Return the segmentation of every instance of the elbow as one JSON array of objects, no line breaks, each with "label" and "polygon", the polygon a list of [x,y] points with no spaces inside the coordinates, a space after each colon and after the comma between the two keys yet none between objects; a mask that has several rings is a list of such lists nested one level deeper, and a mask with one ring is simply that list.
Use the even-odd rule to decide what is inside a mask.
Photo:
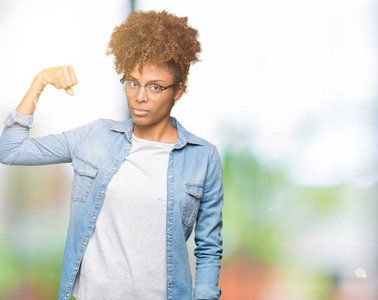
[{"label": "elbow", "polygon": [[14,159],[14,155],[15,149],[11,147],[7,146],[2,143],[1,144],[1,139],[0,142],[0,163],[8,165],[12,164],[12,163]]},{"label": "elbow", "polygon": [[1,152],[0,155],[0,163],[3,164],[8,165],[12,164],[12,160],[13,161],[10,157],[9,155],[3,155]]},{"label": "elbow", "polygon": [[9,141],[8,139],[4,139],[3,136],[0,139],[0,163],[3,164],[9,165],[13,164],[18,152],[20,147],[20,143],[12,141],[13,140]]}]

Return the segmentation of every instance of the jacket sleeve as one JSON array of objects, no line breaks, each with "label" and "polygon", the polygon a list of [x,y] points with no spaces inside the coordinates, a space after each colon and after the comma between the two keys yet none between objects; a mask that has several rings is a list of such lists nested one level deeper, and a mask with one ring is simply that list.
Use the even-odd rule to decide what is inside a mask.
[{"label": "jacket sleeve", "polygon": [[222,178],[222,167],[220,157],[215,146],[209,161],[203,195],[199,209],[195,230],[195,239],[196,247],[194,251],[196,258],[196,272],[194,294],[194,299],[206,299],[211,300],[220,299],[221,291],[218,286],[220,266],[220,261],[223,253],[221,232],[222,224],[223,191]]},{"label": "jacket sleeve", "polygon": [[59,134],[52,134],[41,137],[28,139],[29,129],[32,127],[34,115],[21,115],[16,111],[12,111],[4,123],[5,127],[0,138],[0,162],[4,164],[13,165],[39,165],[72,162],[72,154],[76,147],[85,137],[94,125],[94,122]]}]

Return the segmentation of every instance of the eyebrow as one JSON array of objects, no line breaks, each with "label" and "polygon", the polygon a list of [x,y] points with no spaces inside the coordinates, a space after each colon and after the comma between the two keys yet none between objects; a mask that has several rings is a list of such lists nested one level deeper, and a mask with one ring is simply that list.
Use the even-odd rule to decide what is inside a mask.
[{"label": "eyebrow", "polygon": [[[155,79],[157,80],[152,80],[148,81],[147,85],[149,83],[153,83],[162,82],[166,84],[168,84],[167,82],[161,79]],[[130,75],[126,78],[128,78],[131,79],[137,82],[139,82],[136,78]]]}]

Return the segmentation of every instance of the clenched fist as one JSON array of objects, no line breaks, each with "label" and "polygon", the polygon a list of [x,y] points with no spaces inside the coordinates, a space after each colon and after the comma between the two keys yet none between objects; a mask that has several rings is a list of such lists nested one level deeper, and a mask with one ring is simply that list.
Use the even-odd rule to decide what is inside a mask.
[{"label": "clenched fist", "polygon": [[72,66],[62,66],[56,67],[46,69],[37,74],[31,86],[37,91],[41,92],[45,86],[49,84],[53,85],[57,89],[65,89],[68,94],[72,96],[74,95],[74,91],[71,87],[77,84],[77,80],[74,72]]}]

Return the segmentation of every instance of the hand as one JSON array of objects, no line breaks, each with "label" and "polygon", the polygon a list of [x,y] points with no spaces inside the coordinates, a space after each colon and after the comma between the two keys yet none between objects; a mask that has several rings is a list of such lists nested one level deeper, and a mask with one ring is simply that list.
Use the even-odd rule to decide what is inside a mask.
[{"label": "hand", "polygon": [[72,66],[62,66],[56,67],[46,69],[37,74],[32,84],[33,88],[41,93],[45,86],[49,84],[53,85],[57,89],[65,89],[68,94],[72,96],[74,95],[74,91],[71,87],[77,84],[77,80],[74,72]]}]

